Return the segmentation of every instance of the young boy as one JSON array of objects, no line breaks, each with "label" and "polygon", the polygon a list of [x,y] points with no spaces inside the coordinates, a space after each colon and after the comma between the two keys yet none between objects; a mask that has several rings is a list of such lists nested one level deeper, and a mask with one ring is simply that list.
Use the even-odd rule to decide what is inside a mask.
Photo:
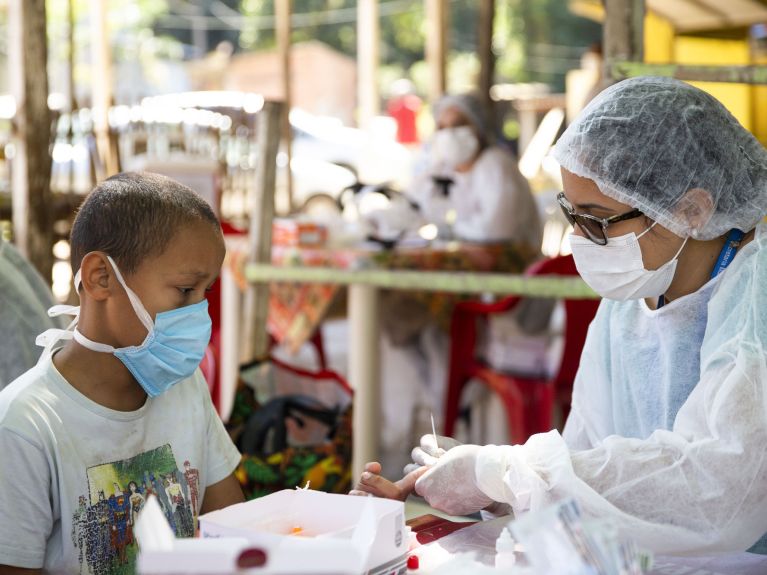
[{"label": "young boy", "polygon": [[[198,515],[244,500],[233,471],[240,457],[213,408],[205,382],[197,368],[211,334],[205,294],[219,273],[225,251],[220,224],[208,205],[193,192],[175,181],[154,174],[119,174],[99,184],[81,206],[71,233],[71,260],[81,304],[76,330],[58,334],[59,342],[48,347],[38,363],[0,393],[0,574],[41,571],[108,573],[118,569],[133,572],[137,551],[131,502],[154,493],[178,536],[192,536]],[[197,473],[184,473],[186,461]]]}]

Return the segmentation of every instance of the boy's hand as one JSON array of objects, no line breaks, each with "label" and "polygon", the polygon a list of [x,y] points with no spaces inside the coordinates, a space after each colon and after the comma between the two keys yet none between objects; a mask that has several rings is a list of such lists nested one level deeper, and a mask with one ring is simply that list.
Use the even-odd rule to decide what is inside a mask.
[{"label": "boy's hand", "polygon": [[426,472],[428,468],[422,467],[410,473],[397,482],[392,482],[381,476],[381,465],[377,462],[366,463],[365,470],[361,476],[361,480],[349,494],[352,495],[362,496],[370,494],[379,497],[401,501],[405,501],[410,494],[414,492],[416,482],[421,475]]}]

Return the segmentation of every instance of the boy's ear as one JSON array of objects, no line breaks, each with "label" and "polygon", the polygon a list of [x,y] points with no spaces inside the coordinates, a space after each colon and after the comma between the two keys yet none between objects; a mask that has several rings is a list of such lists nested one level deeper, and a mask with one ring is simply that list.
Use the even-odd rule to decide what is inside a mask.
[{"label": "boy's ear", "polygon": [[80,271],[80,286],[75,286],[78,291],[81,289],[92,299],[98,301],[102,301],[108,298],[111,294],[110,284],[111,268],[105,255],[101,252],[89,252],[82,260]]}]

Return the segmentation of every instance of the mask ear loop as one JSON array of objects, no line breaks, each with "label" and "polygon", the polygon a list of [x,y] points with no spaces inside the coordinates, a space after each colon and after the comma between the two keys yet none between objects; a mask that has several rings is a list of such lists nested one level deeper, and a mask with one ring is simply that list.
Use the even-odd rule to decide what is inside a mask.
[{"label": "mask ear loop", "polygon": [[[689,239],[689,236],[684,239],[682,244],[676,253],[665,265],[676,260],[679,256],[684,248],[686,244]],[[637,240],[650,231],[657,223],[655,220],[647,229],[642,232],[637,236],[636,235]]]},{"label": "mask ear loop", "polygon": [[147,330],[149,335],[154,329],[154,322],[144,307],[140,299],[131,288],[129,288],[112,257],[107,255],[107,257],[115,273],[115,275],[119,282],[125,290],[128,296],[134,311],[143,325]]},{"label": "mask ear loop", "polygon": [[[125,290],[134,311],[141,322],[147,330],[147,338],[154,331],[154,323],[138,297],[133,290],[129,288],[118,268],[111,256],[106,256],[111,265],[118,281]],[[112,353],[116,350],[113,346],[93,341],[88,338],[75,327],[72,334],[73,339],[85,347],[94,351],[105,353]],[[76,288],[79,286],[81,274],[79,269],[74,279]]]}]

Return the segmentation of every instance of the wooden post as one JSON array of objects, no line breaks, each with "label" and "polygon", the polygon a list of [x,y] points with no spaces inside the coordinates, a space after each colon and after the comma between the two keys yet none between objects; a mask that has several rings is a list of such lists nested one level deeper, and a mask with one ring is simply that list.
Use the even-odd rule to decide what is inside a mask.
[{"label": "wooden post", "polygon": [[291,26],[292,0],[278,0],[275,4],[277,28],[276,32],[282,72],[282,89],[284,105],[282,115],[281,125],[282,137],[284,141],[287,158],[286,172],[288,210],[293,211],[293,182],[291,165],[292,159],[292,136],[289,116],[292,105],[291,82],[292,67],[291,62]]},{"label": "wooden post", "polygon": [[[276,102],[265,102],[257,120],[257,133],[258,143],[256,173],[256,182],[250,217],[249,248],[249,263],[269,263],[271,259],[272,222],[274,215],[274,197],[276,169],[276,158],[279,145],[281,116],[283,112],[283,104]],[[262,360],[267,358],[269,346],[268,334],[266,329],[269,300],[269,285],[265,284],[249,285],[245,295],[241,361]]]},{"label": "wooden post", "polygon": [[614,82],[612,75],[612,61],[643,61],[644,30],[645,0],[604,0],[605,10],[605,19],[603,29],[603,52],[604,56],[603,85],[606,86]]},{"label": "wooden post", "polygon": [[358,107],[358,125],[364,129],[368,128],[373,118],[379,114],[379,93],[377,80],[378,74],[380,37],[378,0],[358,0],[357,47]]},{"label": "wooden post", "polygon": [[91,105],[99,155],[101,162],[96,174],[98,181],[117,173],[117,159],[112,153],[112,147],[110,142],[108,114],[113,99],[112,86],[111,51],[107,21],[107,0],[90,0],[91,53],[92,71],[92,100]]},{"label": "wooden post", "polygon": [[379,307],[380,297],[378,287],[367,285],[354,284],[349,287],[348,314],[350,320],[348,365],[350,382],[355,391],[352,427],[354,431],[354,440],[352,456],[352,476],[356,480],[364,469],[364,463],[377,460],[379,456],[379,441],[381,434],[380,370]]},{"label": "wooden post", "polygon": [[426,4],[427,35],[426,42],[426,60],[430,73],[428,92],[428,97],[431,102],[438,100],[446,91],[446,61],[447,43],[448,11],[447,0],[425,0]]},{"label": "wooden post", "polygon": [[17,108],[14,124],[14,155],[12,167],[12,210],[14,242],[48,282],[52,282],[52,232],[53,222],[50,186],[51,168],[50,146],[52,126],[48,103],[47,46],[45,0],[10,0],[9,5],[9,54],[10,82]]},{"label": "wooden post", "polygon": [[480,0],[479,11],[478,51],[480,62],[480,72],[478,90],[484,104],[486,120],[491,131],[495,130],[495,121],[494,104],[490,94],[491,89],[494,82],[495,58],[493,51],[493,36],[495,12],[495,0]]}]

